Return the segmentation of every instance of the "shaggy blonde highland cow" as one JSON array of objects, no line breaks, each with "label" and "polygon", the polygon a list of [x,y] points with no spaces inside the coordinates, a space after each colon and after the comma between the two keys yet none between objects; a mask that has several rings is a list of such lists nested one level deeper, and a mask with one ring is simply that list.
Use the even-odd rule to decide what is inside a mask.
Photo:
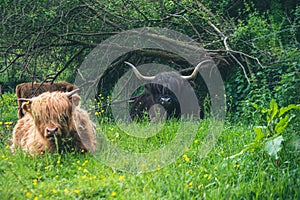
[{"label": "shaggy blonde highland cow", "polygon": [[75,94],[79,89],[77,89],[70,92],[46,92],[36,97],[29,99],[18,99],[24,101],[21,108],[26,112],[23,118],[19,119],[13,130],[13,136],[11,149],[14,151],[16,148],[20,148],[32,155],[42,154],[44,151],[55,152],[60,152],[69,151],[72,149],[76,149],[80,151],[89,151],[93,153],[96,148],[96,131],[95,126],[89,118],[88,113],[79,107],[80,99],[79,95]]}]

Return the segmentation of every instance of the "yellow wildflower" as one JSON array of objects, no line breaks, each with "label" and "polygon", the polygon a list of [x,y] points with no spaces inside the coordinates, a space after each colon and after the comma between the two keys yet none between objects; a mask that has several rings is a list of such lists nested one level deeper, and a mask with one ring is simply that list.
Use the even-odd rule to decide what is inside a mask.
[{"label": "yellow wildflower", "polygon": [[28,198],[29,198],[33,195],[29,192],[26,192],[25,196]]},{"label": "yellow wildflower", "polygon": [[205,174],[204,177],[205,178],[209,179],[207,180],[211,179],[212,175],[210,174]]},{"label": "yellow wildflower", "polygon": [[241,166],[238,164],[234,164],[234,168],[239,168]]},{"label": "yellow wildflower", "polygon": [[190,160],[190,158],[185,154],[184,153],[183,157],[186,162],[189,162]]},{"label": "yellow wildflower", "polygon": [[111,196],[112,194],[112,197],[116,197],[117,195],[117,193],[116,192],[112,192]]},{"label": "yellow wildflower", "polygon": [[120,181],[124,181],[125,177],[124,176],[120,176],[119,179]]}]

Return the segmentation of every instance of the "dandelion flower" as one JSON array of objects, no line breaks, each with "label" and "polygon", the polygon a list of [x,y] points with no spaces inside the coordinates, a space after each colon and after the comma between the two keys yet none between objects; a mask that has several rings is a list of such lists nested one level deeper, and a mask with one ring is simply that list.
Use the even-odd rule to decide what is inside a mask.
[{"label": "dandelion flower", "polygon": [[189,162],[190,160],[190,158],[185,154],[184,153],[183,157],[186,162]]},{"label": "dandelion flower", "polygon": [[75,194],[79,194],[80,190],[75,189],[74,192]]},{"label": "dandelion flower", "polygon": [[57,194],[58,192],[59,191],[55,189],[51,191],[54,193],[52,194]]},{"label": "dandelion flower", "polygon": [[25,196],[28,198],[29,198],[33,195],[29,192],[26,192]]},{"label": "dandelion flower", "polygon": [[119,179],[120,181],[124,181],[125,177],[124,176],[120,176]]},{"label": "dandelion flower", "polygon": [[64,189],[64,193],[67,193],[65,194],[69,193],[69,190],[68,189]]},{"label": "dandelion flower", "polygon": [[116,192],[112,192],[111,196],[112,194],[112,197],[116,197],[117,195],[117,193]]}]

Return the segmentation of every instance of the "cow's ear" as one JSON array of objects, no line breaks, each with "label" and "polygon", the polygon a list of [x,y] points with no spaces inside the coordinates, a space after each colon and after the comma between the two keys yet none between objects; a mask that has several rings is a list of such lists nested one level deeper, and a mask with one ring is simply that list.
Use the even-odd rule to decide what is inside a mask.
[{"label": "cow's ear", "polygon": [[152,90],[151,83],[148,83],[147,85],[146,83],[144,87],[145,89],[148,93],[152,93],[153,91]]},{"label": "cow's ear", "polygon": [[23,102],[22,105],[22,109],[26,112],[32,113],[31,112],[31,102],[27,101],[25,102]]},{"label": "cow's ear", "polygon": [[76,106],[78,106],[80,103],[80,99],[81,99],[79,95],[77,94],[75,94],[70,97],[69,98],[73,105],[74,104]]}]

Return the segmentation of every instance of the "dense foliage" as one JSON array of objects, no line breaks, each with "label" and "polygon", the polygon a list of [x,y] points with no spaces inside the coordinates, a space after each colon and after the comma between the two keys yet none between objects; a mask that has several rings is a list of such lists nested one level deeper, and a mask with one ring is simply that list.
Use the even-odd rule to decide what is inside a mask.
[{"label": "dense foliage", "polygon": [[[1,35],[0,42],[0,69],[1,75],[0,82],[5,91],[13,88],[17,83],[27,81],[37,81],[66,80],[72,82],[80,65],[87,54],[98,44],[110,37],[124,31],[140,27],[161,27],[178,31],[191,37],[205,48],[209,52],[217,52],[216,61],[226,83],[226,88],[230,112],[237,116],[241,115],[250,102],[257,101],[263,105],[267,105],[271,98],[277,98],[280,105],[285,106],[291,103],[300,103],[297,97],[299,86],[299,45],[300,35],[299,28],[300,8],[297,1],[281,1],[277,0],[259,1],[239,1],[224,0],[216,2],[210,1],[126,1],[78,1],[55,2],[41,1],[33,3],[26,1],[3,1],[0,5],[2,20],[0,26]],[[158,54],[153,55],[149,54],[130,54],[129,59],[143,63],[155,61],[164,63],[166,59],[171,59]],[[108,93],[116,80],[108,74],[104,93]],[[184,67],[185,61],[175,60],[176,66]],[[110,70],[117,70],[120,74],[125,73],[121,66]],[[227,46],[223,45],[226,37]]]}]

